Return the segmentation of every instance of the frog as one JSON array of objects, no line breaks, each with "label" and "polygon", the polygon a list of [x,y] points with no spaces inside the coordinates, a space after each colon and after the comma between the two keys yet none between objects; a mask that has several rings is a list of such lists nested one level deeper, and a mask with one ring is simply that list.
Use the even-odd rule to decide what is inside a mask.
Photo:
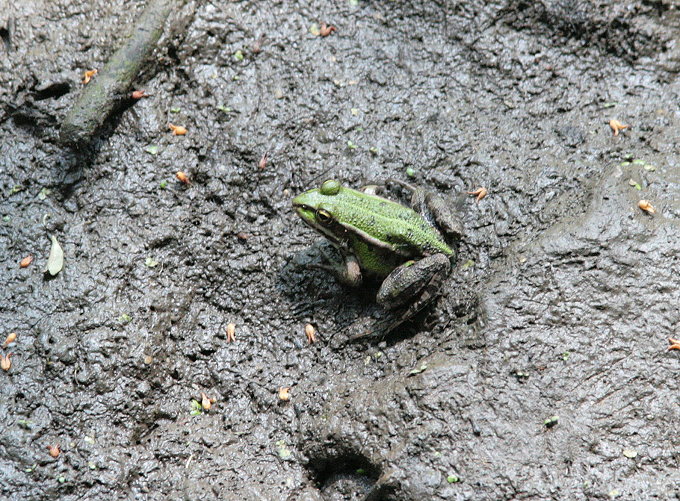
[{"label": "frog", "polygon": [[451,263],[457,254],[447,240],[459,240],[462,236],[462,225],[447,203],[437,195],[399,181],[394,182],[413,192],[410,208],[380,196],[374,186],[359,190],[344,186],[334,178],[323,182],[319,188],[311,189],[293,198],[292,207],[304,223],[323,236],[336,248],[342,258],[340,263],[334,263],[322,250],[322,255],[331,264],[315,266],[332,271],[342,285],[358,287],[368,280],[380,282],[375,301],[386,310],[404,310],[399,319],[398,324],[412,317],[436,298],[444,281],[451,271]]}]

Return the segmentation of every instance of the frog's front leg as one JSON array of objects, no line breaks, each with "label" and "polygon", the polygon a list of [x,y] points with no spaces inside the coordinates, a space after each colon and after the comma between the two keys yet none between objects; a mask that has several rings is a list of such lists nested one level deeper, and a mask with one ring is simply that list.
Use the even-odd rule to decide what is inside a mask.
[{"label": "frog's front leg", "polygon": [[323,249],[319,249],[322,256],[330,264],[313,264],[311,266],[329,271],[334,274],[338,281],[345,286],[356,287],[360,286],[363,280],[360,265],[356,257],[350,254],[344,254],[341,250],[342,262],[337,264]]},{"label": "frog's front leg", "polygon": [[377,294],[376,301],[382,306],[388,309],[392,309],[409,304],[407,315],[404,320],[418,312],[436,297],[444,279],[448,276],[450,269],[449,257],[443,254],[435,254],[416,261],[410,261],[398,267],[384,280]]}]

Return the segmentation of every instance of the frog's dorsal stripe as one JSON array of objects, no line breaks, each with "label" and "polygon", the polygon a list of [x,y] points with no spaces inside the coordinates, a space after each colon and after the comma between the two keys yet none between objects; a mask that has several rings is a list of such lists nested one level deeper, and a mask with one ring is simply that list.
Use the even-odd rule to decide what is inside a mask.
[{"label": "frog's dorsal stripe", "polygon": [[[415,257],[429,255],[440,252],[450,255],[454,252],[434,230],[424,218],[411,209],[402,205],[374,195],[366,195],[344,187],[343,193],[352,197],[351,201],[333,200],[332,212],[336,218],[336,222],[347,232],[355,235],[363,241],[378,248],[389,249],[404,257]],[[370,197],[372,201],[366,200]]]},{"label": "frog's dorsal stripe", "polygon": [[357,228],[346,225],[338,221],[338,225],[344,229],[348,236],[351,235],[374,247],[388,250],[404,257],[414,257],[420,254],[416,252],[415,254],[409,249],[403,246],[399,246],[394,243],[392,238],[379,239]]}]

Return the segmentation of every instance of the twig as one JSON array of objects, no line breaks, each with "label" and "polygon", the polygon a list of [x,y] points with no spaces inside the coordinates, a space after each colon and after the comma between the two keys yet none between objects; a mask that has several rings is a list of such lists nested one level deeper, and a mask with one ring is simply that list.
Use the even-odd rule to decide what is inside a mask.
[{"label": "twig", "polygon": [[130,90],[132,83],[146,60],[151,54],[163,31],[164,23],[173,9],[181,7],[185,0],[152,0],[144,11],[123,46],[116,51],[105,66],[87,86],[82,94],[65,118],[60,131],[60,143],[76,147],[85,146],[114,109],[119,105],[122,96],[126,96]]}]

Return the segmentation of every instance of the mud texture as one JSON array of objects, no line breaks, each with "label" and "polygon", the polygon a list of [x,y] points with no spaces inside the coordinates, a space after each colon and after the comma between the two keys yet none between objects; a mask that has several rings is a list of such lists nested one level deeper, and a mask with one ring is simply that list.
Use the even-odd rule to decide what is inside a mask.
[{"label": "mud texture", "polygon": [[[59,127],[82,90],[83,71],[104,66],[145,8],[142,1],[37,0],[7,3],[0,11],[0,314],[2,337],[16,331],[10,371],[0,371],[0,498],[18,500],[142,499],[407,500],[679,499],[680,485],[679,351],[668,351],[668,338],[680,337],[680,109],[680,12],[673,1],[333,1],[190,1],[172,15],[164,35],[135,87],[152,95],[118,111],[86,151],[78,154],[58,146]],[[345,290],[325,271],[307,266],[321,261],[320,238],[294,218],[291,196],[333,177],[354,188],[395,178],[434,190],[459,211],[466,227],[457,263],[436,304],[387,338],[348,343],[350,326],[374,313],[370,290]],[[65,250],[65,269],[52,279],[43,273],[53,234]],[[326,38],[309,32],[324,21],[338,28]],[[608,124],[613,118],[631,126],[615,137]],[[484,186],[490,193],[478,203],[465,192]],[[196,408],[202,393],[216,400],[207,412]],[[305,324],[316,326],[318,343],[307,344]],[[186,136],[171,136],[167,123],[186,126]],[[655,215],[638,209],[640,199],[651,201]],[[236,342],[227,342],[226,325],[234,322]],[[290,401],[279,401],[279,387],[290,387]],[[17,263],[28,254],[36,260],[25,269]],[[56,443],[63,452],[55,459],[46,450]],[[177,170],[188,174],[190,185],[175,179]],[[386,195],[404,201],[404,194],[392,189]]]}]

